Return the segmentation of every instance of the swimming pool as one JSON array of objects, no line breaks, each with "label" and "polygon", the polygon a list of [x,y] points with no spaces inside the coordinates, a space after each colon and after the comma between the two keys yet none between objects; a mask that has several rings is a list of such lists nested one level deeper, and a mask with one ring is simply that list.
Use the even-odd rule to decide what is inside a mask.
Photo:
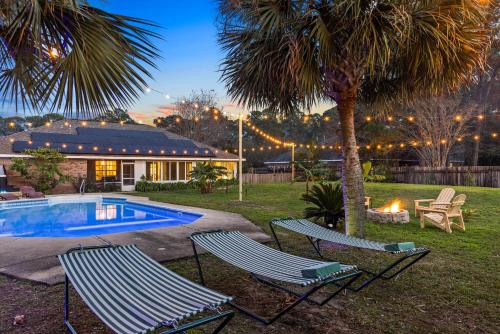
[{"label": "swimming pool", "polygon": [[202,214],[188,212],[129,201],[119,198],[109,198],[98,196],[94,197],[86,196],[81,197],[75,196],[66,197],[61,196],[37,200],[23,200],[0,203],[0,237],[56,237],[65,238],[82,237],[167,227],[192,223],[200,218]]}]

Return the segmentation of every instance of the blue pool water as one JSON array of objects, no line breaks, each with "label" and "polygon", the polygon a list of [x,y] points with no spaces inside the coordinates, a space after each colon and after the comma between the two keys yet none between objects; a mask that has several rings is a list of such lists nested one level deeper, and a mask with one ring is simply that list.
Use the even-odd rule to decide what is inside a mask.
[{"label": "blue pool water", "polygon": [[131,202],[120,199],[103,198],[88,202],[72,202],[54,203],[49,200],[28,202],[20,204],[9,203],[9,207],[0,208],[0,236],[19,237],[82,237],[167,227],[191,223],[200,218],[201,214],[192,213]]}]

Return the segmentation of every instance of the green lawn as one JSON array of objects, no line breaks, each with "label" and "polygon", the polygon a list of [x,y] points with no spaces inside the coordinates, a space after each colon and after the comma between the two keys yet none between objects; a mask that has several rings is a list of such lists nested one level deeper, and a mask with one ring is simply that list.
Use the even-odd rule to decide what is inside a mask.
[{"label": "green lawn", "polygon": [[[421,230],[415,218],[407,225],[378,225],[371,223],[367,225],[367,236],[372,239],[390,242],[401,241],[414,241],[419,246],[426,246],[432,249],[431,254],[393,282],[378,282],[358,294],[346,293],[322,308],[303,304],[276,323],[267,328],[239,313],[224,333],[238,334],[247,333],[278,334],[339,333],[498,333],[500,308],[499,257],[500,189],[456,187],[457,192],[468,195],[466,207],[477,209],[476,215],[466,218],[466,232],[454,231],[451,235],[432,227]],[[175,192],[139,194],[160,201],[236,212],[241,214],[268,231],[267,223],[272,217],[300,216],[305,205],[298,199],[304,190],[304,183],[294,184],[277,184],[248,186],[244,203],[238,203],[236,189],[203,195],[191,190]],[[63,285],[49,286],[0,276],[0,333],[24,334],[65,333],[62,321]],[[223,263],[212,256],[204,255],[202,259],[208,284],[212,288],[237,297],[237,301],[261,313],[268,314],[292,301],[290,297],[255,282],[244,272]],[[373,197],[375,206],[379,206],[394,198],[400,198],[411,213],[414,198],[434,198],[442,187],[400,184],[367,184],[367,194]],[[71,317],[79,333],[111,333],[84,304],[71,288]],[[375,268],[388,259],[368,251],[344,249],[329,255],[345,262]],[[314,258],[314,253],[306,240],[295,234],[280,230],[280,236],[287,251]],[[191,279],[198,280],[193,257],[165,264],[170,268]],[[26,325],[12,326],[13,316],[17,314],[26,314]],[[189,334],[202,333],[198,331]]]},{"label": "green lawn", "polygon": [[[380,282],[357,294],[348,293],[324,308],[311,307],[305,304],[271,327],[263,327],[240,314],[229,328],[230,333],[327,333],[331,332],[400,333],[405,332],[424,333],[495,332],[500,328],[499,313],[500,284],[498,275],[500,264],[499,230],[500,218],[500,189],[472,187],[455,187],[456,191],[467,195],[467,203],[465,207],[477,209],[475,214],[466,218],[466,232],[454,231],[451,235],[430,226],[422,230],[415,218],[407,225],[380,225],[368,223],[366,237],[386,242],[403,241],[414,241],[419,246],[426,246],[432,249],[431,254],[403,275],[391,282]],[[246,188],[245,202],[238,202],[236,189],[231,189],[229,193],[219,191],[213,194],[203,195],[191,190],[166,193],[137,193],[153,200],[235,212],[241,214],[268,231],[267,222],[274,217],[300,216],[305,204],[298,199],[304,190],[304,183],[284,184],[251,185]],[[240,301],[259,311],[272,312],[273,308],[291,301],[288,297],[253,282],[245,273],[223,264],[211,256],[204,256],[204,262],[210,286],[238,297]],[[367,195],[372,196],[374,206],[385,204],[389,199],[400,198],[413,217],[413,198],[434,198],[442,187],[404,184],[367,184]],[[348,249],[335,251],[335,256],[348,263],[358,263],[375,268],[386,259],[378,257],[372,252]],[[313,253],[305,239],[291,233],[280,231],[281,237],[287,250],[294,253],[314,257]],[[197,278],[192,258],[168,264],[169,267],[191,278]]]}]

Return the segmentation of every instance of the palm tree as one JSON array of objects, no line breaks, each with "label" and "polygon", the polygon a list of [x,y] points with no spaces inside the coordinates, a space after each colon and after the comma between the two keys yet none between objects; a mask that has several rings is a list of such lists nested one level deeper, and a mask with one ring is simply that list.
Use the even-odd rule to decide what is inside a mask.
[{"label": "palm tree", "polygon": [[229,95],[242,105],[254,107],[273,107],[284,115],[294,113],[300,108],[308,109],[319,102],[335,102],[339,113],[341,134],[343,143],[343,192],[346,205],[346,233],[363,235],[365,215],[363,180],[354,131],[354,116],[357,100],[361,99],[378,106],[384,106],[389,102],[406,102],[418,96],[435,94],[456,89],[471,79],[475,69],[484,67],[484,50],[489,45],[483,17],[488,8],[488,1],[438,0],[402,0],[398,1],[380,0],[241,0],[235,1],[219,0],[220,15],[219,40],[227,54],[222,64],[222,78],[226,83]]},{"label": "palm tree", "polygon": [[226,175],[227,171],[225,167],[221,166],[216,166],[211,163],[213,162],[201,162],[196,164],[193,168],[189,175],[191,178],[190,182],[196,184],[199,188],[202,193],[209,193],[213,191],[213,186],[218,179]]},{"label": "palm tree", "polygon": [[144,20],[109,13],[94,7],[84,0],[2,0],[0,4],[0,98],[16,105],[35,110],[62,110],[66,115],[81,118],[91,118],[99,115],[111,108],[124,108],[136,99],[145,88],[145,77],[151,76],[148,67],[155,67],[153,60],[158,57],[157,50],[150,40],[159,36],[147,29],[153,24]]}]

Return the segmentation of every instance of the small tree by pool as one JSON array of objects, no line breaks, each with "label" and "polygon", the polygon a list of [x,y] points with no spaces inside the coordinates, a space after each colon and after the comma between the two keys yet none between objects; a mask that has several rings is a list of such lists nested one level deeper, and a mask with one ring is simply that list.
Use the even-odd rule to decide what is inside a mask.
[{"label": "small tree by pool", "polygon": [[221,166],[216,166],[209,162],[202,162],[195,165],[190,173],[191,178],[192,178],[190,182],[193,183],[200,189],[201,193],[209,193],[213,191],[213,187],[215,183],[219,178],[224,177],[227,173],[226,168]]}]

